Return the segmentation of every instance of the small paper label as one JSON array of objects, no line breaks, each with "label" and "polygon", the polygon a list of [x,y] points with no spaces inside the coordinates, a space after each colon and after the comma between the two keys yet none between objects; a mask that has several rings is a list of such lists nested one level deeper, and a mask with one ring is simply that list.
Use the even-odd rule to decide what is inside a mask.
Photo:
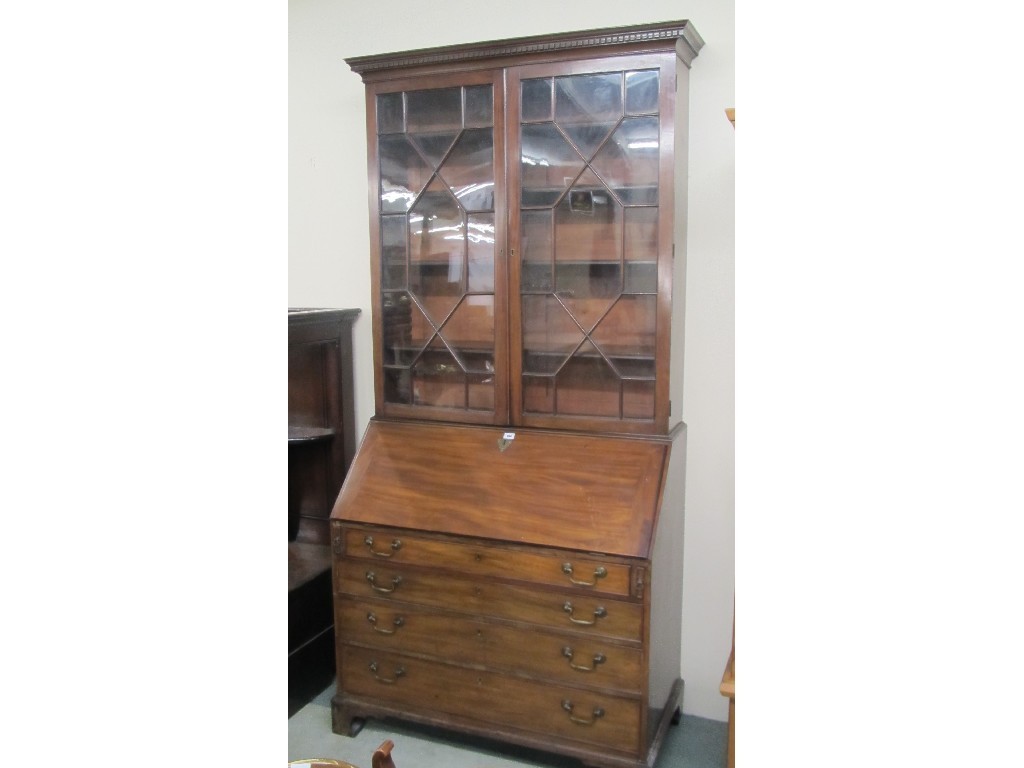
[{"label": "small paper label", "polygon": [[515,433],[513,432],[507,432],[503,434],[503,439],[506,440],[514,440],[515,438]]}]

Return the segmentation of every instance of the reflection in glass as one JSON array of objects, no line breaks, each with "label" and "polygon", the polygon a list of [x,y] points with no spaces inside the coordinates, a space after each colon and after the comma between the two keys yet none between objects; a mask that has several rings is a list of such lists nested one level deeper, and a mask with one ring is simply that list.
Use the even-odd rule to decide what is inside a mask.
[{"label": "reflection in glass", "polygon": [[616,127],[617,123],[599,123],[595,124],[585,123],[560,126],[569,138],[589,162],[602,143]]},{"label": "reflection in glass", "polygon": [[552,123],[522,126],[521,145],[521,171],[522,205],[527,206],[549,206],[555,203],[584,167],[584,161]]},{"label": "reflection in glass", "polygon": [[494,166],[493,133],[491,129],[474,129],[463,131],[440,171],[455,197],[466,210],[476,211],[483,210],[494,210]]},{"label": "reflection in glass", "polygon": [[378,143],[380,170],[381,213],[403,213],[408,210],[430,177],[432,171],[403,135],[381,136]]},{"label": "reflection in glass", "polygon": [[657,297],[653,295],[626,295],[621,297],[591,333],[591,338],[613,362],[624,377],[653,377],[656,330]]},{"label": "reflection in glass", "polygon": [[384,293],[382,302],[383,358],[384,365],[409,365],[429,337],[423,332],[423,326],[429,326],[406,292]]},{"label": "reflection in glass", "polygon": [[440,164],[458,136],[458,132],[445,132],[446,133],[410,135],[409,140],[417,147],[433,168],[437,168]]},{"label": "reflection in glass", "polygon": [[521,214],[521,288],[522,292],[553,291],[552,263],[553,249],[553,235],[552,214],[550,210],[541,210],[537,211],[525,210]]},{"label": "reflection in glass", "polygon": [[659,122],[657,117],[625,118],[611,138],[593,160],[593,167],[610,185],[620,201],[627,205],[653,205],[658,203],[657,189],[659,169]]},{"label": "reflection in glass", "polygon": [[626,72],[626,114],[633,114],[658,113],[659,72],[655,70]]},{"label": "reflection in glass", "polygon": [[523,333],[523,372],[531,374],[552,374],[559,370],[571,354],[584,339],[584,334],[565,309],[552,295],[527,295],[522,297]]},{"label": "reflection in glass", "polygon": [[434,132],[453,130],[457,131],[462,128],[462,88],[435,89],[422,91],[410,91],[406,93],[407,112],[406,117],[406,129],[409,133]]},{"label": "reflection in glass", "polygon": [[440,335],[454,353],[457,360],[463,370],[480,374],[494,373],[494,340],[495,330],[494,299],[493,295],[471,295],[465,297],[450,318],[439,331]]},{"label": "reflection in glass", "polygon": [[551,120],[551,78],[523,80],[521,87],[521,118],[523,122]]},{"label": "reflection in glass", "polygon": [[480,86],[468,86],[464,88],[464,96],[465,106],[464,121],[465,127],[488,127],[493,125],[493,94],[491,85],[482,85]]},{"label": "reflection in glass", "polygon": [[378,94],[377,101],[377,119],[378,133],[382,134],[389,133],[399,133],[404,132],[404,109],[402,93]]},{"label": "reflection in glass", "polygon": [[493,411],[495,403],[495,265],[493,97],[491,85],[385,94],[378,97],[378,149],[381,199],[380,222],[382,337],[384,396],[386,403]]},{"label": "reflection in glass", "polygon": [[626,267],[625,292],[630,293],[653,293],[657,291],[658,207],[624,208],[625,234],[624,238]]},{"label": "reflection in glass", "polygon": [[622,74],[618,73],[577,75],[555,78],[555,121],[559,123],[582,122],[604,122],[617,120],[623,115],[622,100]]},{"label": "reflection in glass", "polygon": [[659,89],[659,71],[645,70],[568,76],[522,82],[521,141],[520,281],[522,316],[522,406],[524,413],[649,420],[654,419],[656,322],[658,277]]},{"label": "reflection in glass", "polygon": [[494,293],[494,253],[495,233],[493,213],[469,214],[467,224],[468,278],[467,290],[472,293]]},{"label": "reflection in glass", "polygon": [[435,338],[412,367],[413,383],[413,402],[418,405],[449,407],[465,407],[465,374],[451,353],[439,338]]},{"label": "reflection in glass", "polygon": [[406,288],[406,272],[407,242],[406,217],[402,215],[381,216],[382,261],[381,280],[383,290]]}]

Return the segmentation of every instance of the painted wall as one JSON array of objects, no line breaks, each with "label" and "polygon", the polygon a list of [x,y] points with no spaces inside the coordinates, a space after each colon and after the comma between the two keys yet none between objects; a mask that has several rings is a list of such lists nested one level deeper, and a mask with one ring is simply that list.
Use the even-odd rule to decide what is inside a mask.
[{"label": "painted wall", "polygon": [[688,18],[706,42],[690,73],[689,223],[687,245],[686,319],[683,417],[689,428],[684,568],[682,676],[686,684],[682,708],[687,713],[725,721],[728,706],[717,690],[731,641],[734,582],[734,133],[723,111],[734,105],[734,3],[711,0],[648,0],[641,6],[603,1],[520,0],[504,5],[455,0],[416,3],[393,0],[385,4],[345,2],[341,0],[289,0],[289,306],[362,308],[354,337],[357,431],[360,435],[373,412],[373,397],[363,84],[342,59],[353,56],[564,31]]}]

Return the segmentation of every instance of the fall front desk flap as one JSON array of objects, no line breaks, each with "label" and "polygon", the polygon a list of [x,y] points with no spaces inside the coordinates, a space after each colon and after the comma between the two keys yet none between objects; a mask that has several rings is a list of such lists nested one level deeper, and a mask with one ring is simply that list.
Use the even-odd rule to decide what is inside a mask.
[{"label": "fall front desk flap", "polygon": [[487,427],[371,420],[331,515],[332,519],[476,537],[522,544],[557,547],[631,557],[648,558],[669,460],[670,438],[640,438]]}]

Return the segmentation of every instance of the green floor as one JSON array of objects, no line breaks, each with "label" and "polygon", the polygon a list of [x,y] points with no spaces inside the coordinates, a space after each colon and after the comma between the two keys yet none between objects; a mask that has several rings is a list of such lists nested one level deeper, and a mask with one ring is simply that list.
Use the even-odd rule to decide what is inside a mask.
[{"label": "green floor", "polygon": [[[354,738],[334,734],[331,730],[330,699],[334,692],[333,685],[289,719],[288,744],[288,760],[316,757],[326,757],[349,761],[361,768],[370,768],[370,755],[387,738],[395,743],[393,758],[398,768],[573,768],[580,764],[570,759],[448,733],[440,734],[435,730],[415,725],[390,721],[368,720],[362,731]],[[685,715],[679,725],[671,728],[656,764],[657,768],[720,768],[724,767],[727,723]]]}]

